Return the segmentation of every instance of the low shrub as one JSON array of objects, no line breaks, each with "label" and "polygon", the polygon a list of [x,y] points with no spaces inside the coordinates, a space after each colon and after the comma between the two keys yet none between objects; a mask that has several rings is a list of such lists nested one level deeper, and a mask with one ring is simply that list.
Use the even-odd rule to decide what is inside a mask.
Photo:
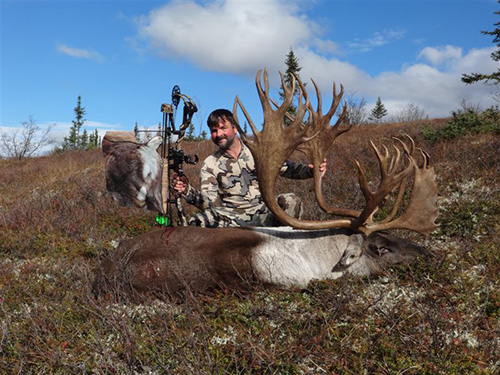
[{"label": "low shrub", "polygon": [[432,142],[452,139],[466,135],[471,134],[485,133],[492,132],[496,134],[500,134],[500,111],[498,106],[493,106],[481,112],[471,109],[461,110],[452,112],[452,117],[442,129],[436,129],[430,125],[421,125],[421,132],[425,140]]}]

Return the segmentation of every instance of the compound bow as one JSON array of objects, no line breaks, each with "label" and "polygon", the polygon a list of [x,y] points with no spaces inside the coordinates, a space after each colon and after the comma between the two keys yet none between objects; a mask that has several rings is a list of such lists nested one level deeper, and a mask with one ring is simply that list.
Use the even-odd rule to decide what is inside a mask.
[{"label": "compound bow", "polygon": [[[184,138],[186,129],[190,126],[193,114],[197,112],[197,106],[189,96],[182,94],[178,85],[175,85],[172,90],[171,104],[162,103],[161,107],[161,111],[163,115],[161,127],[159,131],[162,138],[162,145],[160,150],[160,154],[162,162],[162,207],[164,214],[159,213],[156,217],[156,223],[161,226],[171,226],[173,221],[171,215],[170,204],[175,204],[178,212],[178,221],[177,225],[187,225],[180,198],[170,191],[170,180],[172,170],[180,177],[184,176],[183,163],[192,164],[197,164],[198,160],[198,155],[186,155],[180,146]],[[175,114],[181,99],[184,103],[182,123],[177,130],[175,123]],[[140,130],[140,132],[154,132],[150,130]],[[175,145],[172,144],[175,138]]]}]

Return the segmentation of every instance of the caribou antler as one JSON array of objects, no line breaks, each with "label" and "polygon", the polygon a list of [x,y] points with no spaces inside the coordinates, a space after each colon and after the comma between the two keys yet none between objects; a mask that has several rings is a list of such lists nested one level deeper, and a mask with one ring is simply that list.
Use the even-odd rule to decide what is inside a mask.
[{"label": "caribou antler", "polygon": [[323,161],[336,138],[343,133],[348,131],[352,128],[352,124],[342,124],[347,114],[347,104],[343,104],[343,108],[334,125],[330,125],[330,121],[336,112],[344,93],[344,87],[340,85],[341,90],[338,95],[335,82],[333,85],[333,99],[330,108],[326,114],[322,115],[322,99],[320,90],[315,81],[311,79],[316,91],[317,99],[317,111],[311,111],[312,125],[308,131],[313,132],[320,133],[308,142],[301,144],[298,148],[299,151],[303,152],[314,166],[315,193],[319,206],[326,212],[332,214],[341,216],[356,217],[360,215],[359,211],[335,207],[328,204],[324,198],[321,187],[322,177],[319,171],[319,166]]},{"label": "caribou antler", "polygon": [[[308,96],[301,83],[299,105],[296,118],[289,126],[285,127],[283,121],[286,111],[292,102],[295,89],[295,81],[290,87],[284,83],[284,76],[280,72],[285,94],[282,105],[275,110],[272,109],[269,94],[269,87],[267,70],[264,71],[264,90],[261,84],[261,70],[259,70],[256,77],[256,84],[264,114],[264,124],[261,132],[258,131],[240,100],[236,96],[233,110],[234,116],[238,124],[237,107],[239,105],[248,121],[254,135],[254,140],[249,139],[239,125],[238,128],[242,139],[253,154],[257,169],[260,188],[265,191],[265,195],[271,196],[274,192],[274,182],[284,162],[298,145],[310,139],[305,135],[310,124],[303,124],[302,120],[308,110],[309,102]],[[267,185],[271,185],[267,190]]]},{"label": "caribou antler", "polygon": [[[383,155],[372,143],[380,164],[381,174],[381,181],[379,187],[375,192],[371,192],[366,181],[365,174],[361,166],[357,163],[360,179],[360,186],[366,201],[366,206],[359,218],[353,221],[353,228],[357,228],[364,233],[369,234],[378,231],[390,229],[408,229],[426,235],[434,231],[438,226],[435,222],[437,218],[439,209],[437,203],[437,189],[436,176],[433,168],[429,166],[430,156],[424,151],[419,149],[423,161],[419,167],[413,157],[405,147],[406,158],[409,162],[407,166],[401,170],[396,171],[401,160],[399,150],[388,168],[388,153],[386,147]],[[386,218],[378,222],[373,221],[372,215],[381,204],[385,197],[393,191],[398,189],[400,189],[391,211]],[[400,209],[406,189],[407,182],[410,177],[413,177],[413,184],[408,204],[399,217],[394,218]],[[407,136],[413,142],[411,137]]]},{"label": "caribou antler", "polygon": [[[297,229],[314,229],[351,228],[367,234],[384,229],[408,229],[427,235],[437,227],[435,223],[437,216],[437,189],[434,170],[429,167],[429,155],[420,150],[423,160],[419,167],[415,161],[413,141],[410,137],[410,148],[401,140],[397,139],[403,149],[404,158],[399,148],[395,147],[395,156],[391,157],[385,145],[382,152],[372,143],[379,163],[381,176],[379,186],[375,192],[371,192],[364,169],[358,164],[360,186],[366,201],[366,206],[361,212],[327,207],[323,200],[322,204],[335,214],[342,212],[342,216],[349,216],[351,218],[321,221],[301,220],[290,216],[276,203],[275,192],[276,181],[282,164],[298,146],[312,158],[317,169],[336,137],[351,127],[340,125],[346,111],[345,105],[342,113],[334,126],[330,126],[330,121],[340,102],[344,90],[337,96],[334,85],[334,99],[329,111],[325,115],[321,114],[321,95],[317,85],[313,81],[318,98],[318,111],[312,110],[305,88],[300,79],[293,77],[291,86],[285,85],[284,76],[280,72],[284,94],[283,103],[274,110],[271,106],[267,70],[264,71],[264,91],[261,84],[261,70],[256,75],[256,84],[264,113],[264,122],[260,133],[256,128],[240,100],[236,96],[233,112],[237,121],[237,110],[239,104],[254,134],[253,140],[245,136],[243,131],[239,128],[243,140],[254,156],[259,184],[263,199],[270,210],[281,222]],[[395,191],[399,191],[392,210],[386,218],[378,222],[373,222],[373,215],[384,202],[387,196]],[[299,104],[297,112],[290,125],[286,126],[283,120],[294,96],[296,81],[299,85]],[[413,186],[409,202],[398,218],[394,218],[400,210],[407,186],[407,181],[413,177]],[[322,181],[317,170],[315,176],[316,185]],[[308,110],[310,115],[306,123],[302,122]],[[322,198],[321,191],[316,196]]]},{"label": "caribou antler", "polygon": [[[312,123],[309,129],[310,133],[314,134],[311,140],[298,146],[297,150],[305,154],[308,159],[314,166],[314,177],[315,195],[319,205],[326,213],[342,216],[354,217],[358,217],[361,212],[354,210],[336,207],[328,204],[323,196],[322,187],[322,175],[319,171],[319,167],[336,138],[343,133],[348,131],[352,128],[352,124],[342,124],[347,114],[347,103],[343,105],[342,111],[338,117],[336,123],[330,126],[330,122],[332,118],[337,111],[344,93],[343,85],[338,95],[335,82],[333,85],[333,100],[330,109],[326,114],[322,115],[322,100],[321,93],[318,86],[315,81],[311,79],[316,92],[318,103],[316,111],[310,111]],[[296,119],[288,112],[284,116],[290,121]],[[273,100],[270,101],[277,107],[280,106]]]}]

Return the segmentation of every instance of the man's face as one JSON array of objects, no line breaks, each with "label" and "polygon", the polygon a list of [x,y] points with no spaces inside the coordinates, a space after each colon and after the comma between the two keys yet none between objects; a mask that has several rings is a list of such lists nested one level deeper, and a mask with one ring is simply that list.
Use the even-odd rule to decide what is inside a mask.
[{"label": "man's face", "polygon": [[227,119],[221,118],[216,126],[215,126],[210,129],[211,133],[211,138],[214,143],[221,149],[226,150],[230,148],[233,144],[237,136],[237,131]]}]

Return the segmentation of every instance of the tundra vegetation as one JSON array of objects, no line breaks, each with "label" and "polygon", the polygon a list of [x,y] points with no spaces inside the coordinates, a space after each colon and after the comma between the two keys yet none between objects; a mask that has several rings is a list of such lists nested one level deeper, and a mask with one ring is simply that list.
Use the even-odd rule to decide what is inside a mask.
[{"label": "tundra vegetation", "polygon": [[[116,205],[106,193],[102,150],[72,150],[50,156],[19,160],[0,160],[0,374],[414,374],[498,374],[500,370],[500,160],[499,121],[492,110],[475,118],[466,113],[449,118],[363,126],[340,136],[334,153],[328,155],[329,167],[323,183],[326,201],[356,208],[362,205],[354,159],[368,165],[375,162],[368,139],[382,140],[407,133],[429,153],[438,178],[440,203],[439,228],[426,238],[407,232],[396,232],[399,236],[416,241],[432,251],[435,258],[398,268],[378,278],[351,278],[313,282],[304,290],[275,291],[257,287],[252,292],[220,291],[209,294],[184,293],[170,300],[151,299],[139,304],[117,304],[93,298],[91,284],[100,260],[114,250],[119,241],[139,235],[151,229],[155,213]],[[293,181],[279,179],[278,192],[295,192],[306,202],[315,202],[312,181]],[[214,150],[210,141],[184,143],[186,152],[199,154],[201,160]],[[324,219],[316,204],[306,204],[306,218]],[[196,186],[199,166],[185,166],[188,177]]]}]

